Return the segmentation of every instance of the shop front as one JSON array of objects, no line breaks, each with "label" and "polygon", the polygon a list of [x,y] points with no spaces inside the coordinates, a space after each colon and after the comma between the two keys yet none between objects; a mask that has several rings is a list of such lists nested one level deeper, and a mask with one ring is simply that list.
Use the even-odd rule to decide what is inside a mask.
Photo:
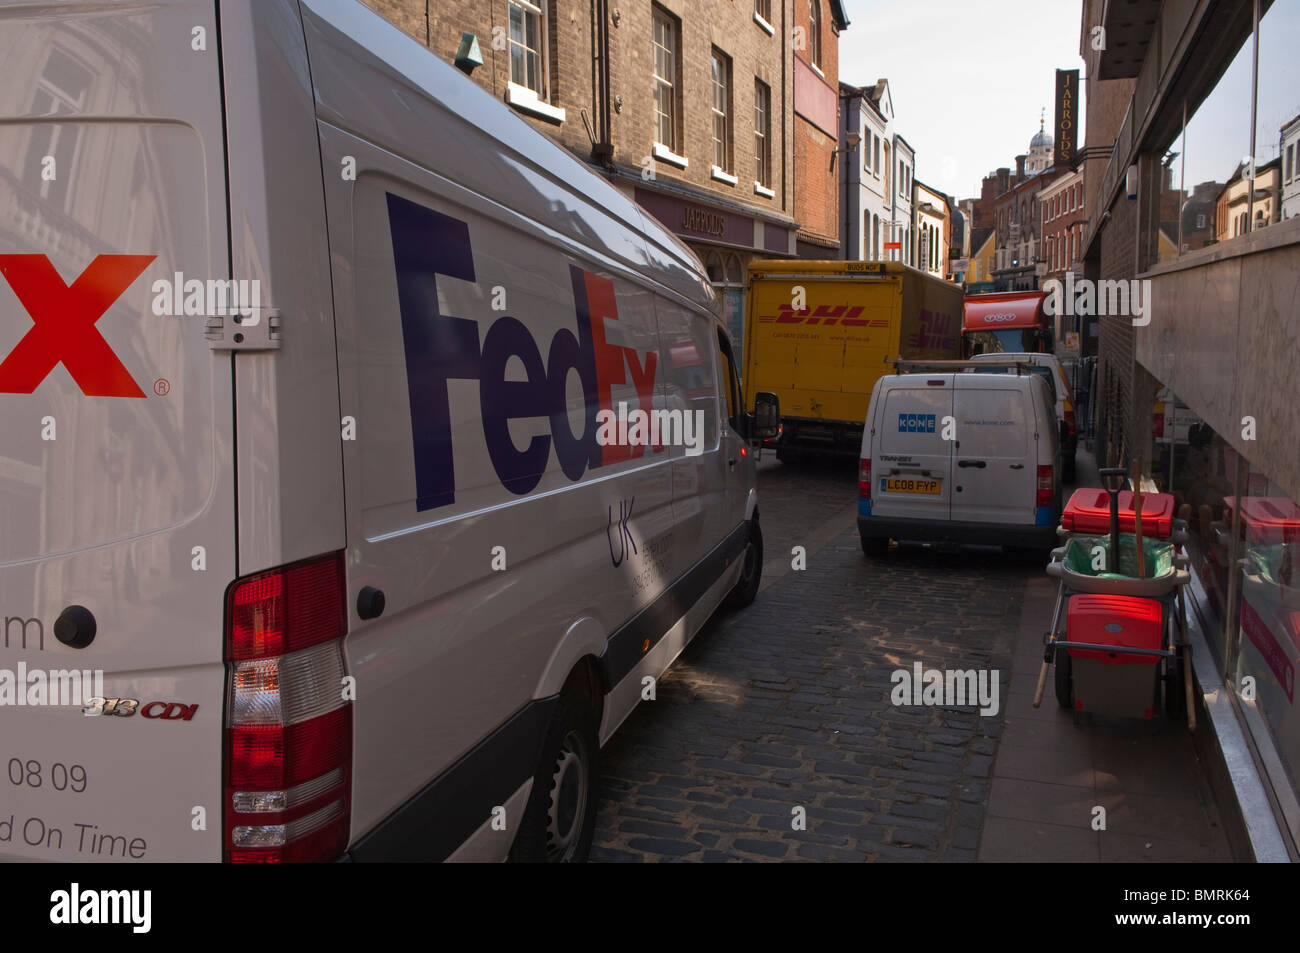
[{"label": "shop front", "polygon": [[701,260],[719,300],[719,315],[729,330],[738,358],[743,360],[746,271],[750,261],[765,258],[787,258],[795,256],[795,223],[791,220],[779,220],[706,201],[636,187],[633,198],[645,209],[686,243]]}]

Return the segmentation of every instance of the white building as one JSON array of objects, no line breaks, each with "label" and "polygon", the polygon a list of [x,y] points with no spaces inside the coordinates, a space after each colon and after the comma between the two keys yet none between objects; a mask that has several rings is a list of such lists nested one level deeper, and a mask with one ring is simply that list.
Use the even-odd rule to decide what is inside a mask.
[{"label": "white building", "polygon": [[[914,262],[912,219],[912,183],[915,155],[911,147],[894,131],[894,111],[888,79],[879,79],[875,85],[860,88],[841,82],[841,154],[845,156],[840,182],[845,258],[859,260],[882,260]],[[885,247],[896,242],[902,247],[895,249]]]},{"label": "white building", "polygon": [[1280,133],[1282,169],[1281,220],[1300,215],[1300,115],[1282,127]]}]

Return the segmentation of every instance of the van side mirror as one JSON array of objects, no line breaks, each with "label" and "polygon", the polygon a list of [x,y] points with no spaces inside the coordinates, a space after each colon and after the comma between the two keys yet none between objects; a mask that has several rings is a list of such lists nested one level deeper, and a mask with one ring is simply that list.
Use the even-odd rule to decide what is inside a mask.
[{"label": "van side mirror", "polygon": [[778,435],[780,428],[780,418],[779,399],[775,394],[768,392],[760,392],[755,395],[755,408],[753,418],[754,425],[751,432],[752,439],[761,440],[772,439]]}]

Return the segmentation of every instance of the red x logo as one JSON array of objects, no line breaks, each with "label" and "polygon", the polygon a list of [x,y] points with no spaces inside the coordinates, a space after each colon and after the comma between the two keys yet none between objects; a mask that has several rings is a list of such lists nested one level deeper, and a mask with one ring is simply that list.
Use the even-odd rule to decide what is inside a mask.
[{"label": "red x logo", "polygon": [[61,361],[86,396],[145,397],[143,392],[94,325],[110,306],[157,256],[143,255],[98,255],[70,287],[65,284],[45,255],[0,255],[0,275],[4,275],[35,324],[0,366],[0,393],[30,394]]}]

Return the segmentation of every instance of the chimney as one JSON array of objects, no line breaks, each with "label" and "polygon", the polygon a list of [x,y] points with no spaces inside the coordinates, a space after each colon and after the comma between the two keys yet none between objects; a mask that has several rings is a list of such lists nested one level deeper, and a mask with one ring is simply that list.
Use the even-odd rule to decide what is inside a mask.
[{"label": "chimney", "polygon": [[1009,181],[1010,171],[1008,167],[1002,167],[997,170],[997,179],[998,183],[997,194],[1001,195],[1007,192],[1010,187]]},{"label": "chimney", "polygon": [[1016,156],[1016,175],[1017,183],[1024,181],[1025,177],[1025,163],[1027,156],[1023,155]]}]

